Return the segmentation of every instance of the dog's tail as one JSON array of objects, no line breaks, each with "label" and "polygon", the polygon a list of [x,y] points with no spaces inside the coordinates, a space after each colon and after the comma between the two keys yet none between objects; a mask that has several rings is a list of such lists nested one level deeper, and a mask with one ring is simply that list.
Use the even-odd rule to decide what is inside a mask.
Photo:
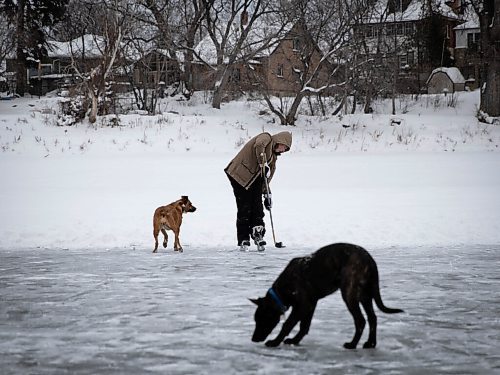
[{"label": "dog's tail", "polygon": [[387,307],[383,304],[380,292],[378,276],[377,274],[377,281],[375,284],[373,292],[373,298],[378,308],[383,312],[389,314],[390,314],[405,312],[401,309],[391,308]]}]

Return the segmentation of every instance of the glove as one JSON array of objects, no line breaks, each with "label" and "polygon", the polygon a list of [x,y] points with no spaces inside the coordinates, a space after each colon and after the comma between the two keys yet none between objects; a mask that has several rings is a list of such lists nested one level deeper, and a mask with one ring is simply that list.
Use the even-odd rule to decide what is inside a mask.
[{"label": "glove", "polygon": [[264,194],[264,206],[266,210],[270,211],[270,210],[272,207],[272,194],[270,193],[268,194]]},{"label": "glove", "polygon": [[271,174],[270,172],[270,168],[267,162],[263,165],[262,169],[263,167],[264,176],[268,179],[269,179]]}]

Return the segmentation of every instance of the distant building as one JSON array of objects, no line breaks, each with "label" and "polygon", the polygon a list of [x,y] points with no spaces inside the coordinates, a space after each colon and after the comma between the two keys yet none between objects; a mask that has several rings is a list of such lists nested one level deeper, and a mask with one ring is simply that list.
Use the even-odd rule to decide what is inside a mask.
[{"label": "distant building", "polygon": [[[42,60],[31,62],[31,67],[27,69],[28,92],[33,95],[44,95],[48,92],[55,90],[66,84],[70,85],[75,83],[82,79],[76,74],[76,70],[82,74],[90,72],[94,68],[101,63],[104,57],[105,45],[105,41],[103,37],[87,34],[66,42],[53,41],[49,41],[47,50],[48,54]],[[7,59],[7,73],[15,74],[17,61],[14,57]],[[120,77],[116,77],[118,81]]]},{"label": "distant building", "polygon": [[[306,30],[299,24],[295,24],[272,42],[268,48],[264,48],[249,61],[242,61],[233,65],[228,86],[228,92],[263,91],[275,95],[286,95],[293,94],[302,88],[299,78],[303,73],[302,63],[300,59],[300,52],[305,46],[312,51],[311,66],[317,66],[323,55],[319,47],[313,43]],[[202,59],[194,60],[193,86],[195,90],[208,90],[213,89],[215,82],[214,70],[211,66],[215,66],[216,62],[215,50],[212,42],[209,37],[205,37],[196,48],[196,54]],[[322,86],[331,79],[331,74],[334,68],[332,63],[324,63],[318,74],[311,84],[312,88]],[[324,93],[328,94],[328,90]]]},{"label": "distant building", "polygon": [[431,72],[437,66],[443,66],[453,65],[453,59],[455,43],[455,36],[453,29],[463,21],[454,1],[438,0],[434,1],[408,0],[377,0],[368,18],[355,30],[366,42],[368,55],[375,59],[386,61],[386,65],[397,66],[398,71],[397,88],[399,92],[417,93],[425,90],[425,83]]},{"label": "distant building", "polygon": [[480,81],[480,32],[479,21],[476,13],[469,9],[465,13],[466,22],[454,28],[455,38],[456,42],[455,49],[455,66],[459,68],[466,79],[467,85],[469,88],[473,89],[477,88]]},{"label": "distant building", "polygon": [[139,85],[145,88],[157,88],[163,86],[167,86],[179,81],[180,79],[181,72],[179,68],[179,59],[175,56],[171,56],[170,52],[166,49],[159,48],[155,48],[143,56],[133,63],[133,80],[134,84]]}]

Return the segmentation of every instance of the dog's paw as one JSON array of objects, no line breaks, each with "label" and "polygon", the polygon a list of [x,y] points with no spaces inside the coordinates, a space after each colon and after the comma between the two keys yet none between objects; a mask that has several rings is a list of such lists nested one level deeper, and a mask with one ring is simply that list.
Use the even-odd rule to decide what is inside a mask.
[{"label": "dog's paw", "polygon": [[375,348],[376,346],[376,342],[372,342],[368,341],[364,343],[363,347],[364,349],[368,349]]},{"label": "dog's paw", "polygon": [[277,340],[270,340],[266,341],[265,345],[268,347],[275,347],[279,346],[280,342]]},{"label": "dog's paw", "polygon": [[291,345],[293,345],[298,346],[299,344],[299,342],[298,342],[292,338],[288,338],[284,340],[284,344]]},{"label": "dog's paw", "polygon": [[356,345],[350,342],[347,342],[343,344],[344,348],[349,349],[356,349]]}]

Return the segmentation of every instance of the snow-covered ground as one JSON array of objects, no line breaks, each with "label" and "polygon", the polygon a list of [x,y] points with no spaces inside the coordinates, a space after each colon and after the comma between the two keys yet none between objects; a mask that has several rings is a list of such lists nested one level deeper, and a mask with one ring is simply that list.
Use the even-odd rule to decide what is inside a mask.
[{"label": "snow-covered ground", "polygon": [[[292,372],[323,373],[338,368],[346,372],[414,373],[427,369],[442,373],[483,373],[499,371],[498,347],[498,286],[497,267],[500,238],[500,126],[480,124],[475,118],[479,96],[476,91],[452,97],[423,96],[417,101],[408,99],[398,104],[399,116],[388,116],[387,103],[377,103],[374,114],[320,117],[300,116],[295,127],[283,127],[274,122],[258,101],[236,101],[214,110],[199,97],[190,102],[164,101],[160,116],[120,115],[118,127],[107,126],[111,118],[100,118],[96,125],[56,126],[58,98],[0,100],[0,336],[0,361],[9,372],[34,373],[46,372],[129,373],[156,371],[163,373],[226,372]],[[406,309],[407,315],[385,317],[380,313],[380,347],[374,351],[344,351],[340,346],[352,333],[351,320],[338,295],[324,300],[302,347],[272,350],[250,342],[253,309],[245,299],[263,293],[292,256],[303,255],[332,242],[352,242],[370,249],[382,270],[383,295],[388,305]],[[277,132],[286,129],[293,133],[292,151],[281,156],[272,182],[276,239],[288,247],[274,249],[267,216],[269,247],[264,254],[235,252],[235,202],[223,169],[245,141],[262,131]],[[187,194],[199,210],[185,217],[180,236],[185,252],[176,255],[170,247],[153,256],[152,215],[155,208],[178,199]]]},{"label": "snow-covered ground", "polygon": [[[195,214],[187,216],[182,228],[181,242],[194,246],[235,244],[235,205],[231,188],[223,170],[245,141],[264,130],[273,133],[283,130],[283,126],[271,123],[269,115],[257,116],[260,103],[240,101],[228,104],[219,111],[210,108],[208,104],[170,101],[163,105],[163,114],[156,116],[120,116],[121,127],[103,127],[103,118],[94,127],[86,123],[71,127],[56,127],[57,98],[0,100],[0,206],[0,248],[123,248],[150,249],[152,245],[152,215],[155,208],[187,195],[199,209]],[[455,107],[438,106],[436,97],[424,97],[401,104],[408,113],[397,116],[402,124],[390,126],[392,116],[379,114],[321,118],[301,116],[296,127],[287,127],[294,135],[292,150],[280,158],[276,175],[272,183],[276,235],[289,246],[318,246],[337,241],[347,241],[367,245],[398,246],[500,243],[500,126],[479,124],[474,117],[477,106],[478,93],[461,93]]]}]

